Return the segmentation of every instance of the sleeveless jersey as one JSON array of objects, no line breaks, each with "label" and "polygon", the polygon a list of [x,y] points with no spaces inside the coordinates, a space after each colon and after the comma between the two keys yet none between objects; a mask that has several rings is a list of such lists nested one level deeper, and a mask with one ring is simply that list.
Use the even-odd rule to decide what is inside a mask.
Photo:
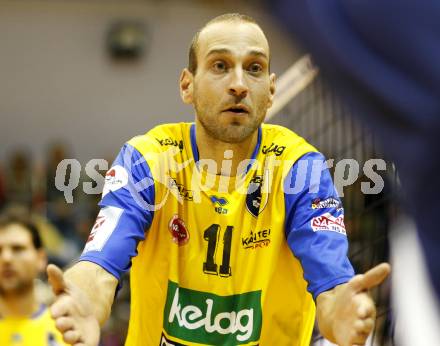
[{"label": "sleeveless jersey", "polygon": [[[315,314],[314,298],[307,290],[307,278],[322,275],[315,283],[309,283],[309,290],[315,295],[350,279],[353,273],[346,257],[346,242],[342,208],[332,185],[325,187],[322,199],[309,200],[301,195],[306,189],[297,187],[306,180],[310,167],[299,169],[298,159],[307,155],[317,158],[316,149],[289,130],[276,125],[264,125],[259,129],[258,142],[251,159],[240,164],[244,173],[233,178],[206,173],[205,167],[217,164],[208,160],[199,160],[195,137],[195,125],[183,123],[156,127],[145,135],[131,139],[107,174],[101,204],[102,208],[81,259],[96,262],[118,277],[129,268],[131,257],[131,310],[129,330],[126,345],[309,345]],[[321,269],[319,259],[313,264],[306,264],[307,256],[300,260],[291,252],[306,253],[321,233],[323,244],[330,239],[334,244],[320,246],[338,248],[330,257],[341,257]],[[222,171],[228,167],[230,154],[226,153]],[[295,235],[291,231],[295,221],[298,229]],[[310,251],[310,257],[326,255]],[[117,259],[124,250],[126,261]],[[286,189],[296,196],[286,198]],[[305,272],[304,265],[314,269]]]}]

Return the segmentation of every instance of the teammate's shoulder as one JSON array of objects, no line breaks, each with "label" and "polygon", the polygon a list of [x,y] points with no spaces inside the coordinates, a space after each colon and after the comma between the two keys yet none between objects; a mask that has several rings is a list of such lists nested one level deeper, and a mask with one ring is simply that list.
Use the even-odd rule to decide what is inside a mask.
[{"label": "teammate's shoulder", "polygon": [[270,124],[262,124],[263,139],[262,148],[263,152],[272,148],[278,147],[279,148],[283,148],[283,151],[290,152],[316,152],[317,150],[314,146],[309,143],[302,137],[297,134],[293,131],[285,127],[280,125]]},{"label": "teammate's shoulder", "polygon": [[183,146],[183,135],[185,131],[189,130],[191,123],[170,123],[158,125],[154,127],[144,134],[136,136],[130,139],[127,143],[142,152],[146,151],[147,149],[156,151],[160,151],[170,146],[174,146],[179,147]]}]

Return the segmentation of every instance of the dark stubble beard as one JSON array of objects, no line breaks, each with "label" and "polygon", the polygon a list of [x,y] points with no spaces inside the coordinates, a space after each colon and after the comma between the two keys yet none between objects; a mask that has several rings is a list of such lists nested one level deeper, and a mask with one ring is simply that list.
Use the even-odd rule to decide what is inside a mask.
[{"label": "dark stubble beard", "polygon": [[32,279],[31,281],[21,281],[14,287],[7,289],[6,289],[0,285],[0,297],[6,298],[10,296],[18,296],[30,292],[33,288],[34,283]]},{"label": "dark stubble beard", "polygon": [[250,123],[243,124],[238,122],[233,122],[228,125],[221,125],[217,119],[210,116],[206,116],[196,102],[195,107],[197,117],[204,129],[208,134],[211,137],[217,140],[228,143],[239,143],[243,142],[255,132],[261,124],[264,119],[265,110],[261,109],[257,110],[257,116],[251,119]]}]

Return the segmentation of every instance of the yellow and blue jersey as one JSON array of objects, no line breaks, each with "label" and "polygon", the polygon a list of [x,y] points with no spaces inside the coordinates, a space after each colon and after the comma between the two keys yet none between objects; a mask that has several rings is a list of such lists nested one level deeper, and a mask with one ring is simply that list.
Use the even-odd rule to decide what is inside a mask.
[{"label": "yellow and blue jersey", "polygon": [[48,309],[45,305],[41,305],[38,311],[30,317],[25,317],[21,318],[15,317],[10,317],[0,318],[0,346],[61,346],[68,345],[63,342],[62,337],[58,330],[56,329],[54,320],[51,317]]},{"label": "yellow and blue jersey", "polygon": [[[205,167],[217,164],[213,161],[199,159],[195,136],[195,125],[190,123],[160,125],[142,136],[135,137],[124,146],[107,174],[100,211],[80,260],[94,261],[118,278],[131,267],[131,307],[130,322],[126,345],[309,345],[315,314],[314,300],[320,293],[349,280],[354,274],[347,257],[347,240],[343,219],[343,209],[322,155],[302,138],[282,126],[263,124],[258,131],[258,141],[251,158],[240,164],[243,173],[233,177],[209,174]],[[226,153],[223,168],[231,164]]]}]

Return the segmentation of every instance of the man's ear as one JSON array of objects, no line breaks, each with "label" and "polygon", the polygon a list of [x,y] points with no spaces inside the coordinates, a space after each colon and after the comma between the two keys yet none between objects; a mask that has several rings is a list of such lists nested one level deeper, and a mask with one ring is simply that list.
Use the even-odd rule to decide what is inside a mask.
[{"label": "man's ear", "polygon": [[272,106],[276,89],[275,83],[276,81],[276,77],[275,73],[272,73],[269,78],[270,78],[270,84],[269,88],[270,94],[268,106],[269,109]]},{"label": "man's ear", "polygon": [[179,83],[180,89],[180,93],[182,100],[185,104],[192,104],[193,102],[193,91],[194,75],[186,68],[184,68],[181,74]]}]

